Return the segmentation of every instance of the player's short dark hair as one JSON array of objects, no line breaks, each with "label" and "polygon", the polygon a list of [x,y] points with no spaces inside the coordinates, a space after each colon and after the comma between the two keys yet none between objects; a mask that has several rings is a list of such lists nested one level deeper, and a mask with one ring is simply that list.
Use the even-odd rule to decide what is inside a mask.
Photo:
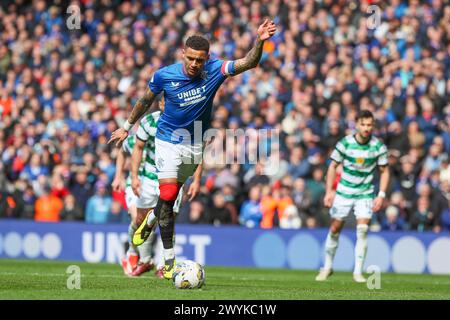
[{"label": "player's short dark hair", "polygon": [[206,51],[208,54],[209,50],[209,46],[210,48],[209,41],[205,38],[204,37],[197,35],[193,35],[195,36],[190,36],[186,41],[185,46],[191,48],[195,50]]},{"label": "player's short dark hair", "polygon": [[357,115],[356,117],[356,121],[358,121],[360,119],[367,119],[369,118],[373,120],[375,119],[373,113],[371,111],[367,110],[360,110]]}]

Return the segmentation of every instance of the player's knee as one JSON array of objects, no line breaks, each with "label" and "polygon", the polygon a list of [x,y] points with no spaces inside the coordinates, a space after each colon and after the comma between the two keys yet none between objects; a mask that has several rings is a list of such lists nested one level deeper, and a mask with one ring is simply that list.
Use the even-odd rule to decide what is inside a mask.
[{"label": "player's knee", "polygon": [[343,226],[342,224],[336,223],[332,223],[330,227],[330,230],[333,235],[339,235]]},{"label": "player's knee", "polygon": [[178,184],[176,183],[169,183],[165,184],[161,184],[159,187],[160,193],[160,198],[164,201],[175,201],[177,197],[179,190],[180,189]]},{"label": "player's knee", "polygon": [[356,228],[357,230],[357,237],[365,237],[367,235],[368,231],[369,228],[367,224],[358,224]]}]

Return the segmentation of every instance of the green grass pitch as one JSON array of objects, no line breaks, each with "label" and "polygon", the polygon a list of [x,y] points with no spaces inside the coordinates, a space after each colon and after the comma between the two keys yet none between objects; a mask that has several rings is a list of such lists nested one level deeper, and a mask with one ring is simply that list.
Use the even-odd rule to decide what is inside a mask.
[{"label": "green grass pitch", "polygon": [[[146,299],[169,300],[177,299],[188,300],[225,300],[232,299],[236,300],[257,299],[271,300],[336,299],[450,299],[450,276],[381,274],[381,288],[369,290],[365,284],[353,283],[350,273],[335,273],[327,282],[319,283],[314,281],[315,271],[221,267],[206,266],[206,284],[202,289],[182,290],[175,288],[170,281],[157,279],[151,271],[138,278],[129,278],[124,276],[119,265],[109,264],[93,264],[73,262],[0,259],[0,299],[126,299],[139,300]],[[66,287],[69,275],[66,271],[69,265],[78,265],[81,271],[81,288],[71,290]]]}]

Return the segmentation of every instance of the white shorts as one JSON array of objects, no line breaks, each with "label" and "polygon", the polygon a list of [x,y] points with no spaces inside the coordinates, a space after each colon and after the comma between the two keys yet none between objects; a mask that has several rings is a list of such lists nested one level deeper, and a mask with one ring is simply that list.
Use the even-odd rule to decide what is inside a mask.
[{"label": "white shorts", "polygon": [[152,208],[156,207],[159,195],[159,185],[158,181],[143,177],[141,177],[140,180],[141,181],[140,196],[137,200],[136,204],[138,208],[144,208],[142,209]]},{"label": "white shorts", "polygon": [[128,208],[129,208],[136,205],[138,198],[134,193],[131,186],[127,186],[125,189],[125,199],[127,207]]},{"label": "white shorts", "polygon": [[[141,196],[138,198],[133,194],[136,198],[136,203],[137,208],[147,209],[151,208],[155,208],[159,197],[159,185],[158,181],[153,180],[143,177],[141,180]],[[173,208],[174,212],[178,214],[180,207],[183,194],[183,189],[181,188],[177,198],[175,201]]]},{"label": "white shorts", "polygon": [[183,144],[173,144],[159,139],[155,139],[155,160],[157,171],[158,179],[176,178],[178,182],[183,184],[189,177],[193,175],[198,166],[202,160],[204,147],[203,143],[199,143],[191,145]]},{"label": "white shorts", "polygon": [[373,199],[369,198],[363,199],[348,199],[336,194],[330,212],[331,217],[338,220],[344,220],[350,213],[353,208],[356,219],[371,219],[373,212]]}]

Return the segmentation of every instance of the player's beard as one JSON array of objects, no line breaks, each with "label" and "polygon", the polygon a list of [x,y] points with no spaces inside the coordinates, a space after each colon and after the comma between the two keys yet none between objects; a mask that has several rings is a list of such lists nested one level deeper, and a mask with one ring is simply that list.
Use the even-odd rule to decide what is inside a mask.
[{"label": "player's beard", "polygon": [[188,73],[191,77],[195,77],[199,75],[200,74],[200,70],[198,69],[194,69],[190,68],[188,69]]},{"label": "player's beard", "polygon": [[363,132],[365,133],[361,133],[361,137],[366,141],[370,139],[372,133],[370,132]]}]

